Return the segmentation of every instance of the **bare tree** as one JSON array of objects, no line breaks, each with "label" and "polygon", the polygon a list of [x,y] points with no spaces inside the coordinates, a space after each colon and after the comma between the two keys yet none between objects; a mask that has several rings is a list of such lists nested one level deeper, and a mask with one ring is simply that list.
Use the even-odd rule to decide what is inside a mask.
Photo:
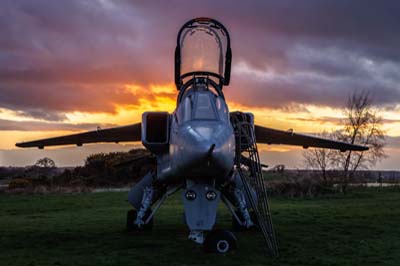
[{"label": "bare tree", "polygon": [[345,115],[344,128],[335,133],[337,139],[343,141],[353,144],[368,146],[370,150],[361,152],[349,151],[343,153],[339,152],[335,152],[335,156],[333,156],[333,163],[338,167],[343,169],[342,184],[342,190],[345,194],[348,185],[353,178],[356,171],[360,169],[368,169],[376,165],[376,163],[386,157],[384,150],[385,141],[384,132],[382,129],[382,119],[378,114],[378,110],[372,106],[372,98],[369,92],[365,91],[356,91],[349,97],[345,111]]},{"label": "bare tree", "polygon": [[[318,148],[310,148],[308,149],[303,151],[302,153],[304,165],[308,168],[309,168],[321,171],[321,174],[323,182],[326,186],[328,184],[328,180],[326,172],[331,166],[332,164],[332,150],[328,149]],[[330,134],[325,131],[316,135],[323,138],[330,138],[332,134]]]},{"label": "bare tree", "polygon": [[40,159],[35,163],[35,166],[42,168],[54,168],[56,166],[54,160],[51,159],[47,157]]}]

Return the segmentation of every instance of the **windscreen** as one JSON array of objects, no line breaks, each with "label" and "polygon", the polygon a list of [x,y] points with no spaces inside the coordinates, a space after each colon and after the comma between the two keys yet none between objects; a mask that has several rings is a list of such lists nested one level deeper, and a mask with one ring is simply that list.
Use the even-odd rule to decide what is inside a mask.
[{"label": "windscreen", "polygon": [[221,28],[211,23],[204,23],[197,22],[189,26],[183,30],[180,36],[181,60],[181,75],[191,72],[195,72],[199,71],[210,72],[217,74],[223,77],[225,69],[225,58],[227,47],[227,37]]},{"label": "windscreen", "polygon": [[180,124],[193,120],[217,120],[228,121],[229,113],[225,103],[221,99],[220,97],[215,95],[209,91],[204,91],[202,92],[190,93],[184,98],[183,103],[179,105],[176,113],[178,122]]}]

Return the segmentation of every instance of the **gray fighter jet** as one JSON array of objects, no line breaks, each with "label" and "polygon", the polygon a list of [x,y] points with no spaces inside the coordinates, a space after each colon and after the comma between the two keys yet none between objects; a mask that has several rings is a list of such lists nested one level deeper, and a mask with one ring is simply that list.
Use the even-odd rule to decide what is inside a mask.
[{"label": "gray fighter jet", "polygon": [[190,230],[189,239],[204,246],[207,251],[219,253],[226,253],[236,248],[236,239],[233,233],[227,230],[213,230],[217,216],[217,208],[220,201],[224,202],[232,214],[232,225],[234,230],[245,230],[254,227],[262,232],[269,254],[277,255],[277,247],[272,222],[256,143],[298,145],[305,147],[317,147],[333,149],[363,151],[369,148],[295,133],[291,131],[282,131],[255,125],[253,114],[245,112],[229,112],[223,93],[223,86],[229,85],[230,79],[232,54],[229,33],[223,25],[214,19],[204,18],[196,18],[184,24],[178,34],[175,55],[175,81],[178,93],[175,112],[145,112],[142,116],[142,122],[131,125],[27,142],[17,143],[17,147],[37,147],[42,149],[46,146],[65,145],[74,145],[81,146],[87,143],[110,142],[140,142],[157,157],[157,168],[143,177],[129,192],[128,199],[134,208],[127,213],[127,229],[135,231],[152,229],[154,214],[167,197],[182,189],[182,197],[185,213],[185,221]]}]

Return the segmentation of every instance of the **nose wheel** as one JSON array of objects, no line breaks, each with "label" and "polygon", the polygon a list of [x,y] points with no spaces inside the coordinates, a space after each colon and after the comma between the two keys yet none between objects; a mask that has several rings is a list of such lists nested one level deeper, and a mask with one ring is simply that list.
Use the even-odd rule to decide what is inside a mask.
[{"label": "nose wheel", "polygon": [[227,230],[213,230],[207,235],[205,240],[204,243],[204,247],[206,252],[224,254],[232,251],[236,249],[237,247],[237,240],[234,234],[231,232]]}]

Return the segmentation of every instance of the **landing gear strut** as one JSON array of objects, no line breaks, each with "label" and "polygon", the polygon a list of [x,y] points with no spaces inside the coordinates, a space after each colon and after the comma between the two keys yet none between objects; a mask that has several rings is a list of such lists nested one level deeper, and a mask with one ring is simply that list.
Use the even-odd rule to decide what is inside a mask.
[{"label": "landing gear strut", "polygon": [[255,212],[253,211],[248,212],[252,222],[252,224],[251,226],[247,226],[243,221],[244,220],[241,212],[239,211],[235,211],[236,215],[242,222],[243,223],[239,223],[239,222],[233,215],[232,218],[232,230],[235,231],[247,231],[253,229],[257,226],[257,218]]},{"label": "landing gear strut", "polygon": [[[137,219],[137,211],[135,210],[131,210],[127,212],[127,224],[126,224],[128,232],[129,231],[151,231],[153,227],[153,217],[150,219],[148,223],[144,224],[140,224],[140,226],[136,223],[135,222]],[[149,216],[152,212],[149,208],[148,210],[143,218],[145,218],[142,220],[146,221]]]}]

